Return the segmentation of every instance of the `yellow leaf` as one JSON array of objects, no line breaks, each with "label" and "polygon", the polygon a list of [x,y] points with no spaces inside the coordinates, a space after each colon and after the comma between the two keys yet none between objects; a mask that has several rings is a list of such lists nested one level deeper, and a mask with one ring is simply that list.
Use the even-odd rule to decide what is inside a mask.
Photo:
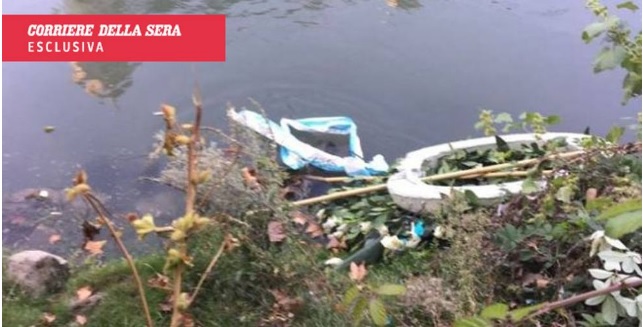
[{"label": "yellow leaf", "polygon": [[191,139],[190,137],[183,135],[177,135],[175,138],[175,142],[180,145],[186,145],[190,143]]},{"label": "yellow leaf", "polygon": [[179,242],[183,241],[187,237],[186,233],[179,229],[176,229],[171,233],[170,238],[171,240],[175,242]]},{"label": "yellow leaf", "polygon": [[91,191],[91,189],[89,185],[84,183],[81,183],[71,188],[66,190],[66,194],[68,202],[69,201],[73,201],[77,196],[82,195],[90,191]]},{"label": "yellow leaf", "polygon": [[156,228],[152,215],[146,213],[142,218],[133,220],[131,223],[137,234],[139,239],[143,239],[145,235],[149,233],[154,232]]}]

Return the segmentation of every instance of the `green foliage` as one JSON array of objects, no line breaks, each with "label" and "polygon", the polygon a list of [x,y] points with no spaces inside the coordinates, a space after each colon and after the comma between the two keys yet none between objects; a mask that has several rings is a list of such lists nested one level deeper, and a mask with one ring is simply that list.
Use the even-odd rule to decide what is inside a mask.
[{"label": "green foliage", "polygon": [[384,326],[388,324],[389,318],[385,304],[380,297],[385,296],[401,296],[405,294],[406,290],[405,285],[391,284],[374,285],[372,284],[363,284],[360,282],[351,286],[345,293],[342,300],[342,306],[347,312],[356,327],[358,326],[364,318],[364,314],[367,313],[375,325],[380,326]]},{"label": "green foliage", "polygon": [[606,224],[605,229],[607,235],[614,238],[620,238],[628,234],[641,230],[642,224],[642,212],[640,208],[639,210],[627,212],[610,219]]},{"label": "green foliage", "polygon": [[560,117],[556,115],[545,116],[537,112],[524,112],[519,116],[517,122],[509,113],[500,113],[495,116],[491,110],[481,110],[478,122],[474,124],[475,129],[482,131],[485,136],[491,136],[496,135],[499,127],[503,134],[516,131],[526,132],[530,132],[538,134],[543,134],[547,132],[547,127],[560,123]]},{"label": "green foliage", "polygon": [[[610,14],[608,8],[602,4],[599,0],[587,0],[587,6],[596,16],[598,21],[587,26],[582,33],[582,39],[588,43],[600,36],[605,36],[607,45],[601,49],[593,64],[595,73],[613,69],[620,66],[626,73],[623,83],[624,96],[622,101],[624,105],[631,99],[641,95],[641,44],[642,40],[641,31],[634,35],[617,16]],[[635,12],[639,9],[637,5],[630,1],[617,4],[617,9],[627,9]]]}]

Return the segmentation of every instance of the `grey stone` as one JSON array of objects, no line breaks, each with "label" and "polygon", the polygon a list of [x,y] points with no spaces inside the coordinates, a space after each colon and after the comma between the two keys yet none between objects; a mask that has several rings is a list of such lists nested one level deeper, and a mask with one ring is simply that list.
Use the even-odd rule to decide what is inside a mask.
[{"label": "grey stone", "polygon": [[69,267],[66,260],[50,253],[38,250],[30,250],[17,253],[9,257],[8,262],[8,278],[17,284],[27,293],[33,297],[39,297],[48,294],[57,292],[63,289],[69,277]]}]

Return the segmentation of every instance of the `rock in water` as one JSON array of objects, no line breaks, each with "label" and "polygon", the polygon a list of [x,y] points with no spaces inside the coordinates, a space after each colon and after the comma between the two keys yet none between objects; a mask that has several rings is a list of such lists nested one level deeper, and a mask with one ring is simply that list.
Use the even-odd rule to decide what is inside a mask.
[{"label": "rock in water", "polygon": [[36,250],[30,250],[17,253],[8,258],[8,278],[17,284],[27,293],[33,297],[39,297],[51,293],[57,292],[63,289],[69,277],[69,267],[67,261],[60,257],[47,252]]}]

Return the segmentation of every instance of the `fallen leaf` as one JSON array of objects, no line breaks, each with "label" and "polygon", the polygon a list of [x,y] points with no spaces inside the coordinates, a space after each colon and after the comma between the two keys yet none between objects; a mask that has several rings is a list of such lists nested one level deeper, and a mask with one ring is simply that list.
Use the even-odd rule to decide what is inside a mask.
[{"label": "fallen leaf", "polygon": [[337,249],[347,249],[347,245],[344,238],[342,238],[339,240],[335,237],[334,236],[330,236],[327,245],[327,249],[332,249],[330,250]]},{"label": "fallen leaf", "polygon": [[170,280],[167,276],[157,273],[155,277],[150,278],[148,281],[148,285],[151,287],[169,290],[173,289],[169,286]]},{"label": "fallen leaf", "polygon": [[87,241],[84,248],[87,251],[92,255],[97,255],[103,253],[102,249],[106,243],[105,239],[102,241]]},{"label": "fallen leaf", "polygon": [[550,282],[549,280],[542,278],[540,278],[536,280],[536,287],[539,288],[544,288],[548,286]]},{"label": "fallen leaf", "polygon": [[252,190],[256,190],[260,189],[260,185],[258,181],[258,179],[256,175],[256,170],[246,167],[245,166],[242,170],[242,174],[244,181],[245,185]]},{"label": "fallen leaf", "polygon": [[286,237],[286,235],[282,223],[278,221],[272,221],[268,223],[268,234],[270,242],[275,243],[277,243],[283,241]]},{"label": "fallen leaf", "polygon": [[309,220],[307,216],[307,215],[300,211],[296,211],[292,213],[292,219],[296,224],[301,225],[305,225]]},{"label": "fallen leaf", "polygon": [[541,274],[535,273],[528,273],[523,276],[523,277],[521,282],[523,286],[527,286],[534,285],[539,288],[543,288],[547,286],[550,282],[546,277]]},{"label": "fallen leaf", "polygon": [[159,304],[159,307],[162,312],[172,312],[173,310],[173,301],[174,297],[173,295],[169,295],[164,301]]},{"label": "fallen leaf", "polygon": [[309,222],[309,224],[305,231],[308,234],[312,237],[315,238],[325,235],[322,227],[318,224],[314,222]]},{"label": "fallen leaf", "polygon": [[367,274],[367,271],[365,266],[364,263],[358,265],[354,262],[351,262],[350,267],[350,271],[349,275],[350,279],[359,282],[363,280]]},{"label": "fallen leaf", "polygon": [[45,312],[42,317],[42,320],[46,325],[50,324],[56,320],[56,316],[55,315],[51,313]]},{"label": "fallen leaf", "polygon": [[92,289],[89,286],[85,286],[80,288],[76,291],[77,300],[80,301],[86,300],[86,299],[90,297],[93,293]]},{"label": "fallen leaf", "polygon": [[186,313],[182,313],[180,318],[181,324],[181,326],[186,327],[195,327],[196,325],[192,316]]},{"label": "fallen leaf", "polygon": [[84,326],[87,322],[87,318],[83,315],[76,315],[75,318],[76,323],[77,323],[82,326],[83,324]]},{"label": "fallen leaf", "polygon": [[272,295],[273,295],[276,301],[275,306],[276,307],[284,311],[292,313],[297,311],[301,308],[303,304],[303,300],[300,298],[293,298],[288,296],[287,294],[280,290],[271,290]]},{"label": "fallen leaf", "polygon": [[61,235],[57,234],[54,234],[49,237],[49,242],[50,244],[54,244],[60,241],[61,239]]}]

